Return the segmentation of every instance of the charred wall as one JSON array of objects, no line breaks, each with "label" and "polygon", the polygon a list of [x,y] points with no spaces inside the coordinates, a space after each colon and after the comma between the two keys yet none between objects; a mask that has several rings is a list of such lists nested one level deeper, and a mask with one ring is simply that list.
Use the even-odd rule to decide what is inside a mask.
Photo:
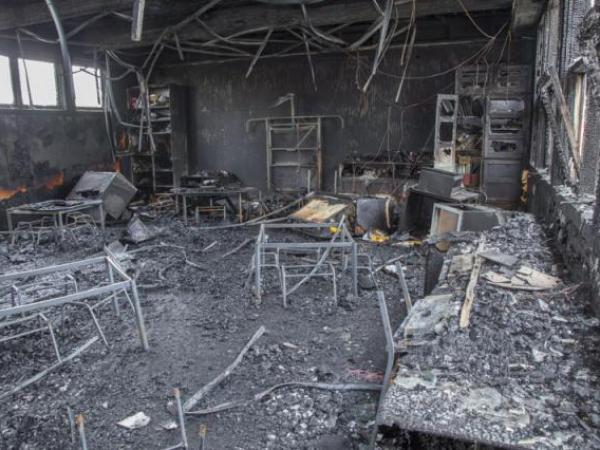
[{"label": "charred wall", "polygon": [[0,224],[5,225],[5,208],[25,203],[52,198],[62,198],[80,175],[87,170],[108,168],[112,163],[110,148],[105,129],[103,113],[96,111],[78,111],[74,112],[48,111],[0,110]]},{"label": "charred wall", "polygon": [[[325,122],[323,137],[324,188],[331,188],[333,184],[333,171],[343,159],[354,154],[385,154],[387,147],[386,128],[390,124],[390,152],[419,152],[432,149],[432,132],[435,120],[435,98],[437,93],[454,93],[454,67],[466,61],[476,63],[474,56],[486,42],[477,42],[415,48],[400,102],[393,103],[399,81],[401,49],[390,50],[378,74],[365,94],[358,88],[366,79],[371,67],[371,55],[366,53],[346,55],[340,54],[313,56],[318,90],[313,88],[305,56],[280,59],[261,59],[248,79],[244,78],[249,62],[233,62],[216,65],[187,65],[163,67],[152,82],[180,84],[189,87],[189,147],[192,171],[224,169],[234,172],[247,184],[265,188],[266,178],[265,132],[260,125],[250,132],[246,132],[244,125],[249,118],[290,114],[288,103],[272,110],[268,107],[279,97],[291,92],[296,94],[297,114],[335,114],[344,117],[345,129],[333,121]],[[530,63],[534,50],[532,41],[517,41],[509,56],[511,63]],[[490,52],[487,63],[495,63],[497,54]],[[483,59],[479,59],[484,73]]]},{"label": "charred wall", "polygon": [[[574,279],[585,282],[593,296],[596,312],[600,313],[600,241],[594,219],[594,195],[598,185],[598,147],[600,111],[597,96],[593,59],[597,60],[597,45],[600,34],[597,24],[597,7],[590,9],[589,2],[582,0],[570,0],[566,2],[550,0],[538,29],[538,41],[537,64],[538,86],[542,75],[557,67],[572,116],[574,113],[572,103],[573,90],[569,88],[569,77],[583,75],[586,83],[584,99],[586,106],[582,114],[581,130],[582,135],[580,171],[578,179],[570,181],[558,156],[558,146],[552,135],[552,124],[546,118],[545,114],[538,114],[537,135],[543,138],[533,141],[532,152],[535,156],[532,171],[537,173],[532,176],[528,207],[548,226],[557,248]],[[558,130],[566,149],[566,135]]]},{"label": "charred wall", "polygon": [[600,243],[596,227],[592,224],[593,206],[580,203],[576,201],[568,189],[558,189],[551,184],[547,176],[533,175],[531,179],[531,188],[529,200],[529,208],[546,226],[554,240],[555,246],[575,281],[585,283],[590,289],[595,310],[600,314]]}]

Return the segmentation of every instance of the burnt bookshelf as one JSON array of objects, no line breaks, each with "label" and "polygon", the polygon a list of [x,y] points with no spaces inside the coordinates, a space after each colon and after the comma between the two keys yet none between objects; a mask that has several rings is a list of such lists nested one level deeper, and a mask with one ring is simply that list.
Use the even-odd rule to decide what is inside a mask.
[{"label": "burnt bookshelf", "polygon": [[181,178],[188,174],[186,87],[175,85],[148,86],[149,121],[143,104],[146,100],[137,86],[127,89],[127,115],[129,124],[144,124],[141,132],[139,127],[129,127],[124,137],[126,142],[122,143],[120,155],[129,159],[129,173],[130,181],[143,193],[148,194],[166,192],[175,187],[179,187]]}]

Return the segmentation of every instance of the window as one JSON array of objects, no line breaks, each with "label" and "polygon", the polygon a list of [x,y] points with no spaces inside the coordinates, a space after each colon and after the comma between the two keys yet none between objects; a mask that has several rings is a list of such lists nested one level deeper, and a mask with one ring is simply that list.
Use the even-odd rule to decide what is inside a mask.
[{"label": "window", "polygon": [[[58,107],[58,96],[55,64],[42,61],[18,58],[18,62],[22,99],[24,106],[31,106],[32,101],[34,106],[51,107]],[[30,98],[29,87],[31,90],[31,101]]]},{"label": "window", "polygon": [[94,75],[96,69],[87,67],[73,65],[73,77],[75,96],[75,105],[79,108],[102,108],[102,95],[100,79]]},{"label": "window", "polygon": [[574,134],[576,146],[575,150],[578,160],[582,162],[584,144],[583,140],[585,127],[585,117],[587,104],[586,87],[586,80],[585,67],[581,58],[579,58],[570,66],[567,78],[567,89],[569,105],[572,121],[572,127]]},{"label": "window", "polygon": [[583,143],[584,123],[586,104],[586,79],[585,74],[577,74],[574,90],[572,103],[573,121],[573,128],[576,136],[577,151],[579,155],[580,161],[582,156]]},{"label": "window", "polygon": [[10,67],[10,61],[8,57],[4,56],[0,56],[0,104],[5,105],[10,105],[14,104],[14,99],[13,90]]}]

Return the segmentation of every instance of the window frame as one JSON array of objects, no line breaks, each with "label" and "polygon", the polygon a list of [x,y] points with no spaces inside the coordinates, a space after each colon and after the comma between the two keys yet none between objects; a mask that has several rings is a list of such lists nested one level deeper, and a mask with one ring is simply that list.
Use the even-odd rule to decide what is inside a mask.
[{"label": "window frame", "polygon": [[0,54],[0,57],[6,58],[8,62],[8,74],[12,96],[12,103],[6,103],[0,102],[0,109],[13,109],[17,107],[18,100],[17,95],[15,88],[15,78],[13,72],[13,61],[10,55]]},{"label": "window frame", "polygon": [[[74,103],[76,111],[104,111],[104,94],[103,75],[103,71],[98,67],[98,73],[100,93],[100,105],[96,106],[77,106],[77,93],[74,85]],[[76,67],[87,69],[94,69],[94,67],[87,66],[82,64],[72,64],[71,67],[72,74],[76,73],[72,70]],[[89,76],[95,77],[95,75],[91,75]]]},{"label": "window frame", "polygon": [[583,58],[579,57],[572,63],[568,69],[566,80],[568,100],[568,105],[571,115],[572,125],[576,140],[576,148],[573,150],[576,151],[578,160],[583,161],[585,146],[585,134],[586,118],[588,106],[587,83],[587,74]]},{"label": "window frame", "polygon": [[[29,58],[23,58],[20,56],[13,56],[17,70],[17,75],[19,82],[18,90],[21,103],[17,108],[29,111],[39,110],[48,111],[58,110],[58,111],[66,109],[64,95],[62,80],[61,66],[52,60]],[[19,60],[22,60],[29,61],[34,61],[52,64],[54,68],[54,81],[56,89],[56,105],[34,105],[25,104],[25,98],[23,97],[23,93],[24,88],[27,89],[26,84],[26,80],[21,77],[21,74]],[[17,90],[13,85],[13,93]]]},{"label": "window frame", "polygon": [[575,77],[575,89],[573,93],[572,105],[573,125],[575,131],[576,137],[577,152],[579,156],[579,160],[581,161],[583,157],[585,124],[588,99],[586,94],[587,90],[587,77],[585,73],[577,73]]}]

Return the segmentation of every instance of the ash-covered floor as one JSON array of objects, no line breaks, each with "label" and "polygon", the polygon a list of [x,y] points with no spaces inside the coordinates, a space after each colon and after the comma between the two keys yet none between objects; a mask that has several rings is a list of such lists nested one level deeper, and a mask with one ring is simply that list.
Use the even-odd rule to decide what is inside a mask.
[{"label": "ash-covered floor", "polygon": [[[229,377],[216,386],[192,409],[202,410],[231,401],[250,400],[246,405],[216,413],[185,418],[191,447],[206,449],[308,448],[367,449],[379,396],[377,391],[338,391],[288,385],[254,401],[253,396],[279,383],[308,382],[379,385],[383,379],[386,362],[384,334],[374,286],[361,276],[359,297],[353,295],[350,274],[339,273],[337,306],[333,301],[330,281],[312,280],[289,298],[290,306],[285,310],[275,273],[265,274],[265,294],[260,305],[245,285],[258,227],[203,229],[184,226],[178,218],[166,217],[152,222],[153,240],[129,246],[123,263],[138,282],[151,350],[143,352],[131,310],[124,309],[118,319],[109,304],[100,312],[100,323],[112,348],[108,351],[99,341],[74,360],[14,395],[1,400],[0,449],[80,449],[78,433],[72,427],[68,411],[84,415],[89,448],[164,449],[181,441],[174,424],[172,389],[181,388],[183,401],[224,371],[260,326],[267,328]],[[456,256],[474,254],[482,234],[461,233],[442,243],[446,263],[434,295],[450,294],[448,307],[440,313],[432,333],[413,330],[409,338],[398,331],[394,378],[384,403],[378,448],[447,448],[434,438],[414,440],[406,430],[524,448],[599,448],[600,409],[597,399],[597,344],[600,337],[600,324],[589,308],[585,286],[570,284],[566,269],[553,255],[545,232],[530,216],[518,213],[505,224],[484,233],[486,249],[496,250],[544,273],[562,279],[554,290],[530,291],[493,287],[487,280],[509,279],[515,269],[484,261],[467,330],[459,329],[458,318],[472,267]],[[88,238],[78,244],[45,242],[35,248],[25,240],[16,246],[0,241],[0,261],[5,272],[83,259],[102,252],[102,240]],[[55,361],[50,337],[41,334],[0,344],[0,385],[3,393]],[[379,245],[358,240],[361,252],[371,255],[375,268],[397,257],[405,266],[408,285],[417,310],[423,294],[428,248],[395,241]],[[64,317],[51,315],[59,344],[66,352],[97,334],[85,310],[68,307]],[[397,277],[380,269],[376,279],[385,293],[393,329],[397,329],[407,314]],[[130,432],[116,423],[140,411],[151,419],[147,425]],[[106,243],[123,237],[126,227],[114,225],[107,229]],[[312,240],[289,231],[270,231],[274,238]],[[253,241],[232,255],[223,256],[247,240]],[[93,279],[94,274],[83,271],[77,277]]]},{"label": "ash-covered floor", "polygon": [[[290,297],[290,306],[284,310],[275,278],[266,280],[267,293],[259,306],[244,285],[254,243],[226,258],[221,256],[247,239],[255,239],[257,227],[205,231],[184,227],[178,219],[167,218],[152,224],[159,235],[150,242],[129,246],[129,250],[163,244],[184,246],[189,259],[202,268],[186,264],[180,250],[155,248],[135,253],[130,271],[137,274],[150,344],[149,353],[141,349],[131,310],[123,310],[119,320],[109,306],[100,312],[100,322],[112,349],[108,352],[99,341],[71,363],[67,363],[38,382],[2,402],[0,420],[0,449],[56,449],[79,448],[79,435],[71,430],[67,410],[84,414],[87,439],[90,449],[161,449],[180,442],[179,430],[164,430],[163,425],[177,419],[168,411],[172,388],[180,387],[184,401],[226,368],[262,324],[268,329],[229,377],[197,404],[197,410],[231,400],[250,399],[254,394],[280,382],[311,381],[334,383],[381,383],[385,367],[384,336],[374,290],[361,290],[358,299],[352,293],[350,276],[340,275],[337,307],[332,302],[330,281],[311,281]],[[366,446],[375,415],[378,392],[344,392],[288,387],[250,405],[225,412],[186,419],[191,448],[200,448],[199,428],[203,425],[207,428],[206,449],[319,448],[360,448]],[[51,342],[47,335],[38,335],[0,344],[0,380],[2,392],[55,362]],[[0,263],[6,272],[86,258],[102,250],[102,244],[97,238],[77,245],[67,242],[61,246],[46,241],[35,250],[24,241],[16,248],[0,241]],[[372,255],[376,266],[400,254],[407,267],[407,275],[414,299],[419,297],[424,261],[420,250],[402,245],[384,246],[360,243],[361,250]],[[63,326],[56,325],[57,340],[67,350],[94,336],[96,331],[84,310],[69,310]],[[386,293],[394,327],[405,314],[397,279],[380,271],[378,279]],[[142,410],[151,419],[149,425],[131,432],[116,423]],[[125,227],[112,226],[107,229],[109,243],[122,236]]]}]

